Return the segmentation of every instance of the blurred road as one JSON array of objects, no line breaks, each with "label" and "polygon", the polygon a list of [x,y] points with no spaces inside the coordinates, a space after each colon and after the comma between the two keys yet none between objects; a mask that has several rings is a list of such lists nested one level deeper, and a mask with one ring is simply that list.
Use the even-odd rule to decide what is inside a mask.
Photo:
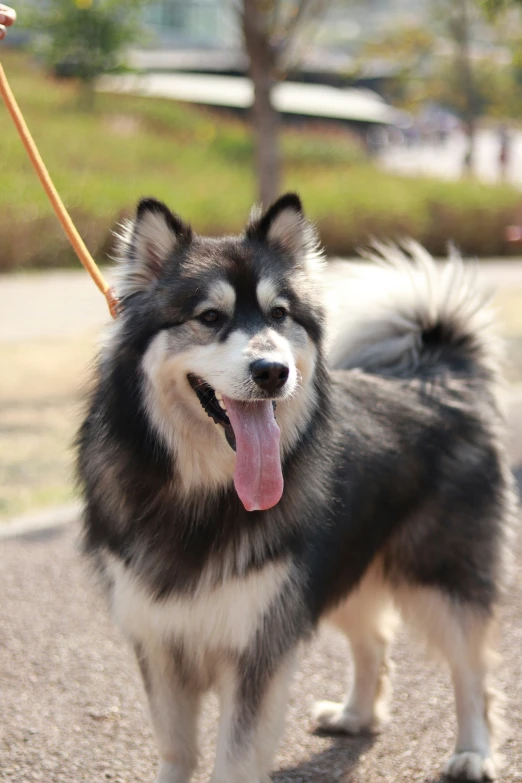
[{"label": "blurred road", "polygon": [[[0,342],[17,342],[29,339],[39,339],[57,337],[70,337],[97,329],[110,320],[105,300],[83,269],[0,276]],[[514,286],[522,288],[522,259],[511,258],[479,262],[480,275],[488,287],[510,290]],[[347,284],[352,264],[340,259],[329,262],[326,271],[327,288],[338,297],[342,297],[342,286]],[[103,270],[105,278],[111,282],[111,271]]]},{"label": "blurred road", "polygon": [[[50,527],[0,540],[0,689],[3,720],[0,725],[0,780],[16,782],[67,783],[144,783],[152,780],[157,754],[148,724],[144,695],[132,655],[107,617],[106,609],[77,550],[78,526],[74,524]],[[330,783],[335,780],[356,783],[439,783],[441,765],[451,750],[455,725],[449,678],[444,668],[426,659],[422,647],[402,631],[393,649],[396,666],[392,722],[378,737],[330,738],[313,733],[308,714],[315,698],[341,699],[349,678],[349,660],[345,641],[334,631],[324,628],[306,651],[292,691],[286,732],[275,764],[274,783]],[[1,335],[8,340],[94,328],[107,319],[104,300],[82,271],[28,277],[25,285],[15,276],[0,281]],[[508,714],[510,727],[503,749],[505,764],[500,780],[509,783],[522,781],[522,548],[519,541],[514,583],[502,606],[499,645],[503,657],[496,678],[509,699]],[[203,717],[201,733],[202,763],[195,783],[208,780],[216,729],[216,704],[211,698]],[[522,389],[511,393],[510,414],[511,452],[519,474],[522,461]],[[507,262],[484,267],[491,280],[508,287],[522,283],[522,264]],[[339,287],[344,273],[335,263],[328,272],[331,286]]]}]

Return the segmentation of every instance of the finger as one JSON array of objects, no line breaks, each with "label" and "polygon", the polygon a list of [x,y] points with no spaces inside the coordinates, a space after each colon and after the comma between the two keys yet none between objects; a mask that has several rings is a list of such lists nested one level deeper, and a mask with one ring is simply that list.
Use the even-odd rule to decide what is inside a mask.
[{"label": "finger", "polygon": [[6,31],[4,26],[0,25],[0,41],[4,39],[6,34]]},{"label": "finger", "polygon": [[[13,24],[16,20],[16,12],[11,8],[7,6],[0,4],[0,25],[5,26],[9,26]],[[5,29],[4,31],[3,31],[5,36]]]}]

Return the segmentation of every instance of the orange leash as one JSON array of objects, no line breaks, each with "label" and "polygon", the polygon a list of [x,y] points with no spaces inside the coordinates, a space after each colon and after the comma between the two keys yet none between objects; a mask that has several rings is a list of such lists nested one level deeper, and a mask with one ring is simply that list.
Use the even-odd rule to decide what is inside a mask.
[{"label": "orange leash", "polygon": [[34,168],[61,224],[69,240],[79,259],[99,289],[106,298],[112,318],[116,318],[121,309],[119,301],[114,291],[105,280],[75,227],[59,195],[54,186],[11,90],[1,63],[0,64],[0,91]]}]

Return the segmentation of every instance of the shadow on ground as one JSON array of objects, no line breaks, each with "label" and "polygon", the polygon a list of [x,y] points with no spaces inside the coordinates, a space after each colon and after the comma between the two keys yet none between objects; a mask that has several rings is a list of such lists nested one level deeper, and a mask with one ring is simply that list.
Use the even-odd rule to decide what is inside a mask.
[{"label": "shadow on ground", "polygon": [[[336,735],[332,737],[332,746],[314,755],[309,759],[291,767],[284,767],[272,775],[272,783],[288,783],[296,781],[307,783],[322,783],[323,781],[350,780],[351,774],[356,768],[360,759],[372,746],[375,740],[370,734],[354,737]],[[325,732],[313,732],[315,736],[326,737]]]}]

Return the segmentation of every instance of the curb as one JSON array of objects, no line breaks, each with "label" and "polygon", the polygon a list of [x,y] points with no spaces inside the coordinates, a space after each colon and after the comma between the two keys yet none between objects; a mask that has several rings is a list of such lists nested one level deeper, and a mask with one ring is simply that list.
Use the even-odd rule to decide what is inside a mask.
[{"label": "curb", "polygon": [[82,512],[82,505],[78,502],[70,504],[56,507],[36,513],[31,513],[8,519],[4,523],[0,523],[0,540],[26,535],[35,532],[54,529],[78,520]]}]

